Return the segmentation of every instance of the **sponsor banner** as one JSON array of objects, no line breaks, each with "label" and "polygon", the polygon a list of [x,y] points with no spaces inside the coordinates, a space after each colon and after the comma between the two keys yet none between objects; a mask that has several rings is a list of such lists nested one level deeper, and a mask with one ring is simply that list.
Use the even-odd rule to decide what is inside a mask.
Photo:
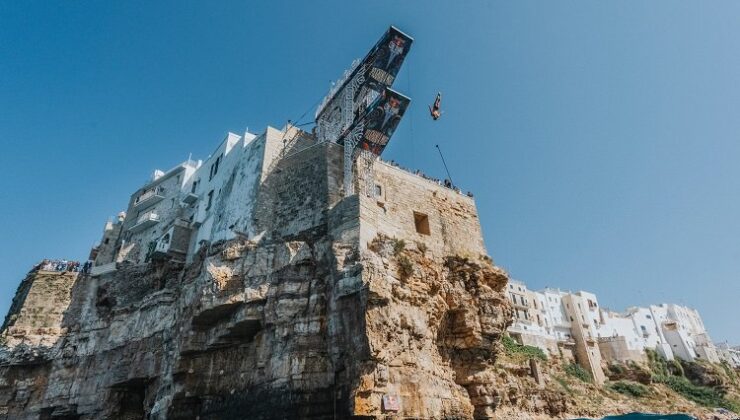
[{"label": "sponsor banner", "polygon": [[375,95],[392,85],[410,49],[413,39],[396,28],[391,26],[364,58],[344,80],[341,87],[334,92],[330,99],[320,106],[320,110],[317,115],[317,120],[330,116],[322,115],[328,110],[338,106],[343,108],[344,104],[334,104],[336,99],[342,97],[342,93],[354,80],[355,86],[353,110],[357,117],[353,123],[363,116],[357,110],[362,109],[368,97],[372,99]]},{"label": "sponsor banner", "polygon": [[413,39],[394,27],[390,27],[381,39],[371,50],[363,61],[363,65],[359,68],[366,70],[365,79],[371,88],[377,91],[381,91],[386,87],[391,87],[409,50]]},{"label": "sponsor banner", "polygon": [[363,117],[353,126],[348,131],[357,143],[357,148],[369,151],[376,155],[380,155],[386,146],[401,120],[411,100],[396,91],[386,88],[366,110]]}]

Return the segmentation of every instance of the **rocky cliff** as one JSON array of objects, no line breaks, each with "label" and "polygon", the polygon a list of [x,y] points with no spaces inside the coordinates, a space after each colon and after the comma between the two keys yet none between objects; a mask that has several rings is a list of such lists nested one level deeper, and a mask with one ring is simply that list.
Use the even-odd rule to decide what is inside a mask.
[{"label": "rocky cliff", "polygon": [[[383,396],[395,398],[402,415],[429,418],[465,418],[490,416],[493,409],[491,378],[499,338],[511,316],[502,292],[507,276],[484,259],[476,261],[454,256],[436,260],[398,240],[379,237],[365,251],[319,232],[291,241],[251,241],[239,239],[204,248],[191,265],[156,262],[145,266],[123,265],[114,273],[100,278],[39,272],[28,276],[19,292],[18,302],[24,315],[44,306],[25,289],[69,298],[49,302],[53,308],[66,307],[62,317],[41,316],[37,328],[30,324],[6,328],[0,400],[5,418],[265,418],[344,418],[355,415],[370,418],[396,413],[396,407],[384,407]],[[66,289],[57,284],[50,288],[49,278],[69,278]]]},{"label": "rocky cliff", "polygon": [[244,215],[250,226],[234,226],[234,231],[255,233],[203,245],[185,264],[164,258],[142,264],[120,261],[112,271],[97,275],[36,272],[23,281],[2,334],[5,340],[0,357],[0,417],[11,419],[284,419],[385,418],[394,416],[420,418],[485,418],[494,415],[497,392],[493,378],[500,337],[511,320],[510,307],[502,292],[508,277],[486,257],[473,199],[380,162],[376,166],[376,182],[383,193],[378,197],[342,195],[342,147],[324,143],[283,159],[260,183],[251,214]]}]

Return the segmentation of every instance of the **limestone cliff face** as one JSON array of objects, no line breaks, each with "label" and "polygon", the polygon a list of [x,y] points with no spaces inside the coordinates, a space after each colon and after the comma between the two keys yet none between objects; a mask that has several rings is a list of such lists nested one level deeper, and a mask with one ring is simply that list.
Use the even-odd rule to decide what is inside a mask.
[{"label": "limestone cliff face", "polygon": [[502,292],[507,282],[507,275],[485,260],[475,261],[453,256],[436,260],[428,255],[424,246],[407,249],[403,241],[378,238],[363,257],[363,264],[368,285],[368,304],[365,312],[366,332],[370,356],[355,392],[355,414],[381,415],[380,402],[383,395],[399,395],[404,414],[425,418],[486,418],[493,414],[495,403],[491,389],[493,368],[501,334],[510,323],[511,310]]},{"label": "limestone cliff face", "polygon": [[[20,318],[2,332],[7,341],[0,355],[0,418],[17,419],[182,419],[383,418],[394,415],[421,418],[484,418],[492,415],[495,403],[492,375],[500,338],[512,315],[502,292],[508,277],[479,252],[447,252],[464,246],[450,243],[451,235],[466,236],[444,224],[444,211],[456,197],[444,191],[422,210],[432,221],[431,234],[394,239],[379,233],[366,240],[365,204],[356,196],[344,198],[341,193],[341,148],[325,144],[283,163],[262,183],[253,222],[259,235],[204,245],[190,264],[156,261],[143,265],[119,263],[115,272],[95,277],[80,274],[61,288],[37,288],[41,296],[48,293],[61,296],[42,319],[46,329],[20,328]],[[43,279],[32,275],[20,289],[16,313],[31,314],[45,304],[32,293]],[[396,227],[408,218],[409,230],[414,230],[415,209],[394,207],[392,197],[385,197],[382,218],[399,214]],[[456,223],[477,225],[477,218],[467,213]],[[472,201],[463,196],[457,208],[470,210]]]}]

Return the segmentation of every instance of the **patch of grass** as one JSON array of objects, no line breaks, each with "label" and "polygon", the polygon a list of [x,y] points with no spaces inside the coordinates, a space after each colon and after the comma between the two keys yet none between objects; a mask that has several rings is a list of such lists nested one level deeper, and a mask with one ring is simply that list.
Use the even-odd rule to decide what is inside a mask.
[{"label": "patch of grass", "polygon": [[376,254],[380,253],[381,250],[383,245],[384,238],[382,235],[378,234],[368,245],[368,249],[376,253]]},{"label": "patch of grass", "polygon": [[393,238],[393,254],[394,256],[398,256],[402,252],[405,250],[406,244],[404,240],[402,239]]},{"label": "patch of grass", "polygon": [[573,395],[573,391],[568,384],[566,379],[562,377],[557,375],[553,375],[553,377],[558,384],[570,395]]},{"label": "patch of grass", "polygon": [[404,280],[409,278],[413,274],[414,270],[413,263],[408,257],[404,255],[398,256],[399,273],[400,277]]},{"label": "patch of grass", "polygon": [[737,384],[738,380],[738,377],[736,373],[732,368],[726,361],[722,361],[720,364],[721,367],[725,372],[730,379],[733,384]]},{"label": "patch of grass", "polygon": [[547,361],[547,357],[543,350],[537,347],[519,344],[511,337],[505,334],[502,338],[502,344],[507,354],[511,356],[522,356],[528,359],[532,358],[539,359],[543,361]]},{"label": "patch of grass", "polygon": [[720,407],[735,411],[740,410],[740,404],[729,400],[724,397],[723,393],[715,389],[703,386],[699,386],[692,384],[689,380],[684,377],[674,376],[656,376],[654,380],[665,384],[675,392],[696,403],[711,408],[716,407]]},{"label": "patch of grass", "polygon": [[625,373],[625,369],[622,365],[614,363],[610,363],[608,366],[608,370],[613,374],[618,375],[622,375]]},{"label": "patch of grass", "polygon": [[666,360],[663,356],[656,351],[651,349],[646,349],[646,353],[648,357],[648,365],[652,374],[656,377],[671,376],[684,376],[684,370],[679,361],[675,359],[670,361]]},{"label": "patch of grass", "polygon": [[424,255],[427,251],[428,249],[427,245],[423,242],[418,242],[417,240],[416,245],[417,249]]},{"label": "patch of grass", "polygon": [[567,374],[589,384],[592,380],[590,373],[583,368],[579,365],[575,363],[571,363],[565,366],[565,371]]},{"label": "patch of grass", "polygon": [[638,398],[648,395],[650,391],[648,387],[639,383],[630,381],[616,381],[607,385],[608,388],[625,395]]}]

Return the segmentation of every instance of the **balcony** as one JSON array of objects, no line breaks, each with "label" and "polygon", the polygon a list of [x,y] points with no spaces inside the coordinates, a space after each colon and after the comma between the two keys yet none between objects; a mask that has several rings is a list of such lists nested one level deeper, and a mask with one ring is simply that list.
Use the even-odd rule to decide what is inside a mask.
[{"label": "balcony", "polygon": [[161,201],[165,198],[164,195],[165,192],[163,188],[159,187],[151,190],[146,191],[139,196],[136,200],[134,204],[134,210],[140,210],[151,206]]},{"label": "balcony", "polygon": [[139,217],[136,224],[128,230],[134,233],[142,231],[155,225],[159,223],[160,219],[158,214],[154,212],[149,212],[144,214]]},{"label": "balcony", "polygon": [[198,199],[199,198],[197,194],[192,193],[188,193],[183,199],[183,203],[191,205],[189,204],[191,204],[195,203]]}]

